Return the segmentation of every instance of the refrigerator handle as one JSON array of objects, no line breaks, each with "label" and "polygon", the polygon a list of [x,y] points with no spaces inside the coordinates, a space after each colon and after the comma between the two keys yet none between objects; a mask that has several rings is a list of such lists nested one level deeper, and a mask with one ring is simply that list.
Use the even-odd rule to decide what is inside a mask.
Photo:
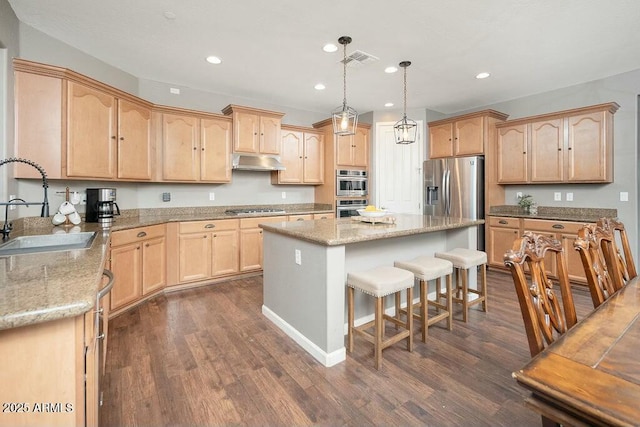
[{"label": "refrigerator handle", "polygon": [[450,170],[446,170],[444,176],[444,186],[445,208],[445,212],[446,216],[450,216],[451,206],[451,199],[450,176]]}]

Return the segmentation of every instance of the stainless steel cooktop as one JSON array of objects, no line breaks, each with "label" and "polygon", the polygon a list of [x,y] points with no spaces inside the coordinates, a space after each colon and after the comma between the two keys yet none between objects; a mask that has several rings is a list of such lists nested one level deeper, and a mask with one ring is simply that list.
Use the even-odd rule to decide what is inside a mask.
[{"label": "stainless steel cooktop", "polygon": [[224,212],[229,215],[246,216],[258,216],[266,214],[286,214],[285,210],[274,208],[246,208],[242,209],[231,209]]}]

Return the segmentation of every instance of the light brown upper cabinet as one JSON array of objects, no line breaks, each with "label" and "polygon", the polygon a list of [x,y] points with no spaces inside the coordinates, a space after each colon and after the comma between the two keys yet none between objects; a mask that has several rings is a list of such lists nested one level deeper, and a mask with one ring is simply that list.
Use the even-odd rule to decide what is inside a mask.
[{"label": "light brown upper cabinet", "polygon": [[233,152],[239,152],[257,154],[280,154],[281,138],[281,121],[284,114],[276,112],[234,105],[229,105],[221,111],[226,115],[231,115],[233,122]]},{"label": "light brown upper cabinet", "polygon": [[358,126],[355,135],[341,136],[336,136],[336,166],[341,166],[368,167],[369,147],[369,128],[366,128]]},{"label": "light brown upper cabinet", "polygon": [[[45,169],[49,178],[120,180],[150,180],[153,173],[151,126],[151,104],[113,88],[69,70],[21,60],[14,59],[15,78],[16,140],[15,154],[34,161]],[[21,165],[16,168],[16,177],[39,178],[31,168]]]},{"label": "light brown upper cabinet", "polygon": [[433,159],[435,158],[456,157],[474,155],[481,155],[485,154],[485,146],[490,139],[489,134],[490,128],[494,123],[504,121],[508,116],[505,114],[492,110],[484,110],[478,112],[432,122],[428,123],[429,133],[429,158]]},{"label": "light brown upper cabinet", "polygon": [[316,130],[304,128],[287,126],[282,128],[281,160],[286,169],[282,171],[272,172],[272,184],[305,184],[318,185],[324,183],[324,136]]},{"label": "light brown upper cabinet", "polygon": [[619,107],[615,102],[576,109],[509,121],[496,125],[498,136],[497,146],[498,150],[498,182],[502,184],[515,183],[582,183],[613,182],[613,115]]},{"label": "light brown upper cabinet", "polygon": [[230,152],[231,138],[231,123],[228,117],[212,117],[206,118],[188,114],[177,114],[164,111],[161,118],[162,126],[162,179],[170,181],[213,182],[229,182],[231,178]]}]

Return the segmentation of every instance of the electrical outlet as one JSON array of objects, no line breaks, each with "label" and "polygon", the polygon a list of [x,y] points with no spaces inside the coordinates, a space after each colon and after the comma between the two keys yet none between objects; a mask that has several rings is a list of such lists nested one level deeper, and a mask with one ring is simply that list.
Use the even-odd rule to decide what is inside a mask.
[{"label": "electrical outlet", "polygon": [[284,190],[281,194],[282,199],[286,199],[286,193]]},{"label": "electrical outlet", "polygon": [[517,191],[516,196],[518,199],[522,198],[523,194],[522,192],[518,192]]},{"label": "electrical outlet", "polygon": [[301,265],[301,250],[297,249],[295,249],[295,262],[297,265]]},{"label": "electrical outlet", "polygon": [[171,193],[167,192],[163,192],[162,195],[162,200],[163,202],[167,202],[171,201]]},{"label": "electrical outlet", "polygon": [[[12,204],[10,205],[9,206],[9,210],[15,210],[16,208],[16,206]],[[14,195],[10,195],[9,198],[9,200],[12,200],[16,198],[18,196]]]},{"label": "electrical outlet", "polygon": [[629,196],[628,192],[620,192],[620,201],[625,201],[623,202],[629,201]]},{"label": "electrical outlet", "polygon": [[562,199],[562,193],[560,192],[554,192],[554,201],[561,201]]},{"label": "electrical outlet", "polygon": [[566,201],[573,201],[573,194],[572,192],[568,192],[567,194],[566,192]]},{"label": "electrical outlet", "polygon": [[213,192],[209,192],[209,201],[214,201],[215,199],[215,193]]}]

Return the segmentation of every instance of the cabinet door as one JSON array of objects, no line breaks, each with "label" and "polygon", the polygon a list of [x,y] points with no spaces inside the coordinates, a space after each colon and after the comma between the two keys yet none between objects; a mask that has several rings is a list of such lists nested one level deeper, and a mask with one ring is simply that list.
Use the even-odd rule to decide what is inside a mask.
[{"label": "cabinet door", "polygon": [[531,169],[531,182],[559,182],[563,180],[563,168],[564,170],[563,157],[564,135],[563,118],[555,119],[530,123],[530,149]]},{"label": "cabinet door", "polygon": [[203,181],[226,182],[231,182],[231,122],[227,120],[205,119],[201,119],[200,177]]},{"label": "cabinet door", "polygon": [[505,267],[504,262],[504,254],[509,250],[513,248],[513,243],[519,236],[519,229],[498,227],[490,227],[489,230],[489,254],[488,252],[489,259],[488,261],[490,265],[501,267]]},{"label": "cabinet door", "polygon": [[452,157],[454,152],[453,147],[453,123],[447,123],[442,125],[432,126],[429,127],[429,158],[431,159],[447,157]]},{"label": "cabinet door", "polygon": [[353,166],[364,167],[368,167],[369,153],[369,130],[362,128],[358,128],[354,136],[353,141],[353,152],[352,156],[353,162]]},{"label": "cabinet door", "polygon": [[111,248],[111,270],[117,279],[111,292],[111,308],[114,310],[124,306],[140,298],[142,294],[141,280],[142,270],[141,242],[138,242],[130,244]]},{"label": "cabinet door", "polygon": [[240,272],[258,270],[262,268],[262,239],[263,241],[262,233],[262,229],[258,228],[253,228],[249,229],[240,229]]},{"label": "cabinet door", "polygon": [[211,268],[212,252],[211,233],[199,233],[195,234],[181,234],[179,237],[179,282],[186,282],[206,279],[211,277]]},{"label": "cabinet door", "polygon": [[163,127],[162,131],[163,151],[163,179],[167,180],[198,181],[200,174],[199,168],[198,135],[198,119],[194,117],[183,115],[163,114]]},{"label": "cabinet door", "polygon": [[244,112],[234,112],[234,119],[233,127],[234,137],[234,151],[238,152],[257,153],[259,148],[259,142],[260,118],[258,115]]},{"label": "cabinet door", "polygon": [[239,258],[238,237],[238,230],[225,230],[221,231],[217,231],[213,233],[213,247],[212,270],[212,276],[226,275],[236,273],[239,271],[239,266],[238,262]]},{"label": "cabinet door", "polygon": [[580,282],[586,285],[586,277],[579,252],[574,247],[574,243],[577,238],[576,234],[565,234],[559,234],[558,237],[562,243],[567,263],[568,274],[571,281]]},{"label": "cabinet door", "polygon": [[607,142],[607,130],[606,113],[602,112],[568,117],[567,122],[568,133],[567,148],[567,181],[572,182],[612,182],[612,147]]},{"label": "cabinet door", "polygon": [[83,177],[113,179],[116,175],[116,99],[112,96],[74,82],[68,82],[67,113],[67,175],[71,177]]},{"label": "cabinet door", "polygon": [[353,157],[354,135],[346,135],[342,136],[335,136],[336,140],[336,166],[353,166]]},{"label": "cabinet door", "polygon": [[151,112],[149,108],[121,99],[118,102],[118,178],[128,179],[151,180]]},{"label": "cabinet door", "polygon": [[304,156],[303,179],[303,183],[320,184],[324,183],[324,136],[317,134],[304,134]]},{"label": "cabinet door", "polygon": [[[50,179],[62,179],[62,144],[64,112],[63,107],[63,84],[62,79],[21,72],[15,72],[15,82],[14,86],[15,100],[15,125],[16,157],[33,160],[43,167]],[[40,172],[28,165],[15,162],[15,178],[34,178],[41,179]]]},{"label": "cabinet door", "polygon": [[143,249],[142,268],[142,294],[145,295],[154,291],[164,288],[166,284],[166,242],[165,237],[160,237],[142,242]]},{"label": "cabinet door", "polygon": [[484,154],[484,117],[474,117],[467,119],[461,120],[454,122],[454,150],[456,156],[476,155],[480,155]]},{"label": "cabinet door", "polygon": [[528,142],[527,125],[522,124],[506,127],[500,127],[498,130],[498,138],[497,147],[498,155],[497,164],[498,183],[522,183],[527,182],[528,176],[527,151]]},{"label": "cabinet door", "polygon": [[273,117],[263,116],[260,119],[260,139],[259,152],[266,154],[280,154],[281,136],[281,119]]},{"label": "cabinet door", "polygon": [[278,183],[303,183],[304,148],[303,133],[301,132],[285,130],[282,137],[282,149],[281,160],[286,169],[278,172]]}]

